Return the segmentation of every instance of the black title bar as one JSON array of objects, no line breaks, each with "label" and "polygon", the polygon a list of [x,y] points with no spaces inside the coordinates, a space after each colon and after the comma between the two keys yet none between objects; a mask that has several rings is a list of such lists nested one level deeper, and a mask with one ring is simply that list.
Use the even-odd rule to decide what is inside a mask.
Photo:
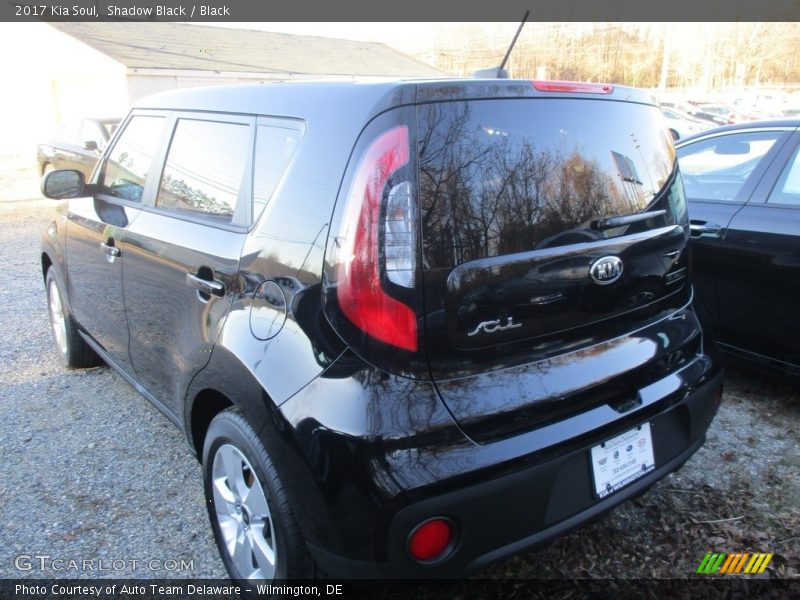
[{"label": "black title bar", "polygon": [[637,0],[507,0],[500,2],[465,0],[404,0],[400,2],[378,2],[374,0],[303,0],[288,2],[281,0],[116,0],[38,0],[28,1],[0,0],[0,21],[140,21],[208,22],[353,21],[367,22],[382,21],[394,22],[417,21],[450,22],[519,22],[526,11],[530,11],[529,21],[607,21],[626,22],[649,21],[794,21],[800,17],[800,3],[789,0],[708,0],[660,2]]}]

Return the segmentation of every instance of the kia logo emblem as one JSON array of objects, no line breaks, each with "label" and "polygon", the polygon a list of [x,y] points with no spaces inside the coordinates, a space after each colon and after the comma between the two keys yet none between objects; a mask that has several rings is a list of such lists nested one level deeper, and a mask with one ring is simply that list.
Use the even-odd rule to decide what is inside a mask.
[{"label": "kia logo emblem", "polygon": [[594,282],[600,285],[608,285],[618,280],[623,272],[623,264],[621,259],[615,256],[606,256],[595,261],[590,268],[590,275]]}]

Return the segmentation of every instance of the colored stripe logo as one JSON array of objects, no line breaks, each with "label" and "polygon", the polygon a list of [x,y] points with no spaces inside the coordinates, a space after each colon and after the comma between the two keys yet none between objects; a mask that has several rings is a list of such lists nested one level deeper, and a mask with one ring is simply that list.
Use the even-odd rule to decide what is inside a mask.
[{"label": "colored stripe logo", "polygon": [[698,567],[695,573],[702,574],[761,574],[765,571],[771,560],[774,554],[770,553],[714,553],[709,552],[705,556]]}]

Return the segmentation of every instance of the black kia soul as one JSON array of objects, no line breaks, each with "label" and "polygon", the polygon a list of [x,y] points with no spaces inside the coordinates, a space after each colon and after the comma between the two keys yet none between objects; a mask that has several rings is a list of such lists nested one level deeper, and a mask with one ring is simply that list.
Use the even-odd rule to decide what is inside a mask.
[{"label": "black kia soul", "polygon": [[42,181],[46,196],[66,199],[43,237],[42,263],[56,345],[69,367],[107,362],[182,429],[203,464],[210,521],[225,564],[234,578],[301,578],[324,572],[337,577],[458,577],[594,519],[681,466],[700,446],[719,403],[723,371],[693,308],[688,223],[680,173],[661,113],[644,92],[610,85],[508,80],[447,80],[275,84],[169,92],[141,101],[120,128],[88,183],[77,172],[53,171]]}]

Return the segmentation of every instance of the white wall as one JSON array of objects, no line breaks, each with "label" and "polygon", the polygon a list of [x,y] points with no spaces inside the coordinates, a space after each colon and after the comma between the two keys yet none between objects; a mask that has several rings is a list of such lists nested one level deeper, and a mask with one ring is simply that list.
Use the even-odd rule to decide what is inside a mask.
[{"label": "white wall", "polygon": [[78,116],[107,116],[124,115],[128,105],[124,67],[103,54],[43,23],[0,23],[0,54],[3,58],[0,68],[0,77],[4,83],[3,92],[0,96],[0,153],[10,154],[33,155],[37,141],[46,139],[59,121]]}]

